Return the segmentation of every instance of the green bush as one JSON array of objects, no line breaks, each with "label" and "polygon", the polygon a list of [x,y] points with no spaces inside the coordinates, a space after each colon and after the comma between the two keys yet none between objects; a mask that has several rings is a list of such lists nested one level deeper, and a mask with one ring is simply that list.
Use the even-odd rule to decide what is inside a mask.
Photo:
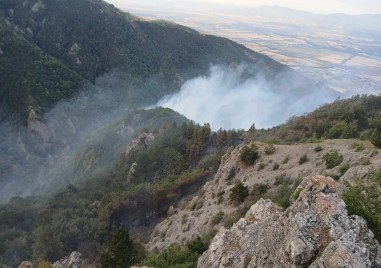
[{"label": "green bush", "polygon": [[321,145],[317,145],[314,149],[315,152],[318,152],[323,151],[323,147]]},{"label": "green bush", "polygon": [[241,182],[237,182],[234,187],[230,190],[231,192],[229,197],[232,202],[236,202],[241,203],[245,200],[245,198],[249,196],[249,193],[248,186],[243,186],[245,185]]},{"label": "green bush", "polygon": [[241,151],[240,156],[240,160],[246,164],[247,165],[251,165],[255,164],[256,161],[259,157],[258,148],[254,143],[250,146],[244,146]]},{"label": "green bush", "polygon": [[223,190],[219,190],[217,193],[218,198],[219,196],[223,196],[225,193],[225,191]]},{"label": "green bush", "polygon": [[275,179],[274,185],[276,186],[280,185],[284,183],[288,184],[288,183],[290,180],[290,178],[286,176],[288,175],[285,173],[281,173],[283,174],[280,174],[276,176],[275,175],[274,181]]},{"label": "green bush", "polygon": [[236,211],[231,214],[225,216],[223,223],[223,226],[227,229],[231,228],[242,216],[242,214],[238,211]]},{"label": "green bush", "polygon": [[377,148],[381,148],[381,120],[374,123],[373,123],[375,126],[373,130],[372,131],[370,139],[373,145],[377,147]]},{"label": "green bush", "polygon": [[334,124],[329,130],[326,136],[330,139],[345,138],[354,138],[358,137],[358,129],[356,124],[354,123],[348,123],[343,121],[339,121],[334,123]]},{"label": "green bush", "polygon": [[323,174],[328,177],[330,177],[335,180],[338,181],[340,179],[341,175],[342,174],[328,173]]},{"label": "green bush", "polygon": [[266,145],[265,148],[265,153],[266,155],[270,155],[275,153],[275,148],[273,143],[270,143]]},{"label": "green bush", "polygon": [[[207,250],[209,245],[208,244],[205,240],[202,239],[198,236],[196,239],[192,240],[187,243],[187,246],[190,251],[198,254],[199,255],[200,255],[205,251]],[[222,217],[221,218],[222,220]]]},{"label": "green bush", "polygon": [[36,266],[38,268],[53,268],[53,266],[50,262],[42,260],[38,260]]},{"label": "green bush", "polygon": [[354,214],[360,216],[366,220],[368,226],[372,231],[379,242],[381,238],[381,219],[380,221],[381,203],[379,202],[381,191],[380,193],[379,187],[376,187],[360,185],[352,186],[348,185],[343,195],[343,199],[347,205],[347,209],[350,215]]},{"label": "green bush", "polygon": [[336,150],[333,150],[327,153],[323,156],[323,160],[325,161],[326,167],[327,169],[331,169],[341,164],[343,160],[343,156]]},{"label": "green bush", "polygon": [[250,194],[250,203],[247,205],[256,203],[260,198],[267,198],[267,194],[270,188],[271,187],[267,184],[261,183],[257,184],[254,184]]},{"label": "green bush", "polygon": [[219,224],[223,218],[224,214],[224,212],[223,211],[219,211],[216,215],[213,216],[211,221],[211,225],[214,225],[212,226]]},{"label": "green bush", "polygon": [[355,150],[356,152],[360,152],[364,150],[365,148],[364,144],[355,142],[356,143],[354,143],[349,147]]},{"label": "green bush", "polygon": [[251,190],[251,195],[256,196],[261,196],[267,193],[267,192],[270,188],[270,186],[268,184],[260,183],[259,184],[255,184],[253,187],[252,192]]},{"label": "green bush", "polygon": [[348,163],[346,163],[342,164],[339,168],[339,171],[341,176],[345,174],[346,172],[350,167]]},{"label": "green bush", "polygon": [[304,155],[300,157],[299,162],[300,165],[304,164],[305,162],[309,161],[308,156],[307,158],[307,154],[304,154]]},{"label": "green bush", "polygon": [[132,265],[138,263],[139,259],[138,253],[134,246],[133,242],[130,238],[128,232],[121,228],[116,231],[116,232],[112,239],[103,253],[102,253],[100,262],[103,268],[107,268],[124,267]]},{"label": "green bush", "polygon": [[287,164],[288,163],[290,159],[290,155],[288,155],[283,159],[282,164]]},{"label": "green bush", "polygon": [[371,163],[372,162],[368,159],[362,159],[361,161],[361,165],[370,165]]},{"label": "green bush", "polygon": [[[197,252],[193,252],[188,248],[183,249],[178,245],[174,244],[159,253],[152,253],[147,256],[141,263],[142,266],[146,266],[158,268],[192,268],[197,267],[197,262],[199,255]],[[122,267],[127,267],[125,266],[119,266]]]},{"label": "green bush", "polygon": [[290,205],[290,199],[291,197],[294,193],[301,181],[301,179],[296,179],[296,180],[292,182],[292,181],[289,177],[288,179],[283,181],[283,183],[278,186],[275,191],[271,193],[269,197],[273,202],[278,204],[279,205],[284,209],[288,208]]},{"label": "green bush", "polygon": [[379,186],[381,186],[381,168],[377,171],[373,171],[371,172],[371,176],[374,181],[378,183]]},{"label": "green bush", "polygon": [[33,245],[33,259],[38,260],[47,260],[52,262],[62,258],[64,256],[63,251],[63,246],[59,238],[59,234],[54,230],[52,226],[41,226],[35,230],[35,242]]},{"label": "green bush", "polygon": [[257,171],[259,171],[263,170],[266,166],[266,164],[262,163],[261,162],[258,166]]},{"label": "green bush", "polygon": [[336,101],[333,103],[324,105],[312,112],[302,116],[290,118],[287,123],[275,128],[268,130],[256,130],[256,139],[265,141],[268,140],[276,140],[281,143],[292,144],[296,142],[309,141],[317,141],[322,138],[354,138],[359,136],[359,134],[369,133],[369,135],[363,137],[368,140],[372,140],[375,145],[381,148],[381,126],[380,114],[381,106],[381,96],[353,96],[352,98]]}]

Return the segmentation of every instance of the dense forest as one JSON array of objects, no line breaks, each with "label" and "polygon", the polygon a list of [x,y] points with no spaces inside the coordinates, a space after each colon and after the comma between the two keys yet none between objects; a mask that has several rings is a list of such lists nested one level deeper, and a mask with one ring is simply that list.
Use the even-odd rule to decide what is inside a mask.
[{"label": "dense forest", "polygon": [[322,139],[357,138],[371,140],[375,146],[380,147],[381,129],[381,100],[380,96],[354,96],[348,99],[339,100],[331,104],[326,104],[312,112],[302,116],[291,118],[283,125],[267,130],[262,130],[254,131],[256,139],[271,141],[275,143],[281,143],[290,144],[298,142],[316,142]]},{"label": "dense forest", "polygon": [[[132,233],[148,231],[158,219],[165,216],[169,207],[183,197],[196,192],[201,185],[213,175],[218,167],[221,156],[228,146],[242,142],[243,132],[229,131],[222,131],[212,134],[209,125],[199,126],[192,123],[184,123],[179,126],[175,124],[166,124],[153,131],[154,140],[150,146],[121,155],[108,175],[97,178],[79,185],[69,185],[50,197],[45,197],[12,198],[7,205],[2,205],[0,209],[1,243],[1,263],[15,266],[20,259],[27,259],[55,261],[73,250],[79,250],[88,258],[96,258],[100,253],[105,243],[111,239],[114,232],[120,227],[128,228]],[[131,166],[134,166],[134,171],[131,175]]]}]

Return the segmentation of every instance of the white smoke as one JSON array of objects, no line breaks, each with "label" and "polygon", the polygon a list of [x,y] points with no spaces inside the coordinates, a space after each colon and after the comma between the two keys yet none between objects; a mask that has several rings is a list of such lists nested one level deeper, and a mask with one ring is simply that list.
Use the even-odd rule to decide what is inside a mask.
[{"label": "white smoke", "polygon": [[[70,100],[61,101],[42,118],[39,129],[45,132],[47,140],[40,140],[38,135],[31,134],[29,129],[22,127],[13,127],[5,123],[0,124],[0,133],[5,133],[0,138],[0,203],[6,201],[13,196],[24,196],[33,194],[46,193],[65,186],[68,183],[75,183],[108,172],[113,162],[124,149],[131,137],[145,127],[144,118],[133,116],[126,121],[136,99],[150,87],[161,86],[160,82],[141,87],[135,85],[132,81],[117,73],[111,73],[99,78],[95,86],[90,90],[86,90]],[[270,127],[284,122],[291,116],[309,111],[321,104],[330,100],[329,94],[315,90],[310,92],[301,90],[301,83],[306,82],[298,75],[285,71],[280,73],[270,81],[254,75],[259,67],[242,65],[235,68],[212,66],[208,75],[195,78],[188,81],[183,85],[179,93],[168,96],[160,101],[157,105],[171,108],[200,123],[210,123],[214,131],[221,127],[227,129],[248,129],[254,122],[257,127]],[[147,104],[151,101],[147,92],[144,98]],[[88,165],[82,166],[85,162],[94,164]]]},{"label": "white smoke", "polygon": [[[278,90],[282,89],[282,85],[276,85],[276,89],[260,77],[242,79],[242,75],[249,66],[241,65],[237,68],[233,69],[221,66],[211,66],[209,75],[195,78],[187,81],[182,87],[179,93],[167,96],[160,100],[156,105],[170,108],[199,123],[210,123],[212,129],[216,130],[220,128],[227,129],[247,129],[254,123],[257,128],[269,128],[280,124],[284,122],[292,116],[299,115],[312,110],[322,104],[334,100],[333,94],[328,94],[325,90],[309,92],[306,88],[307,94],[300,95],[300,93]],[[283,77],[283,81],[287,81],[287,77]],[[293,82],[288,80],[289,84]]]}]

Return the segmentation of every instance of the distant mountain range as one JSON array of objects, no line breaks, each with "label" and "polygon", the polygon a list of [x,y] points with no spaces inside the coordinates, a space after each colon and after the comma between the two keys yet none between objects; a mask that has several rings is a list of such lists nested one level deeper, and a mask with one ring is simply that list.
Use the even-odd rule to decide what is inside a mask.
[{"label": "distant mountain range", "polygon": [[326,27],[329,29],[337,29],[343,32],[357,36],[366,36],[374,38],[381,38],[381,14],[374,14],[352,15],[339,13],[329,14],[319,14],[287,8],[279,6],[263,6],[256,8],[233,8],[231,11],[232,14],[237,14],[249,16],[259,16],[276,19],[282,19],[295,22],[297,21],[304,22],[304,25],[318,25],[321,27]]}]

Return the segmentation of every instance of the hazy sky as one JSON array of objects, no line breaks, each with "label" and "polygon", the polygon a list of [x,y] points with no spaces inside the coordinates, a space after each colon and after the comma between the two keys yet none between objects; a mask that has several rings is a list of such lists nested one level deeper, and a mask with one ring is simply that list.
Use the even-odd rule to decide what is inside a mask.
[{"label": "hazy sky", "polygon": [[368,13],[377,14],[381,14],[381,0],[201,0],[184,0],[180,1],[170,0],[158,0],[154,1],[142,0],[132,0],[128,1],[124,0],[105,0],[108,2],[128,11],[128,7],[134,7],[141,6],[164,9],[177,6],[202,9],[201,8],[212,5],[218,7],[230,5],[233,6],[248,6],[255,7],[265,5],[278,5],[300,10],[304,10],[316,13],[337,13],[360,14]]}]

